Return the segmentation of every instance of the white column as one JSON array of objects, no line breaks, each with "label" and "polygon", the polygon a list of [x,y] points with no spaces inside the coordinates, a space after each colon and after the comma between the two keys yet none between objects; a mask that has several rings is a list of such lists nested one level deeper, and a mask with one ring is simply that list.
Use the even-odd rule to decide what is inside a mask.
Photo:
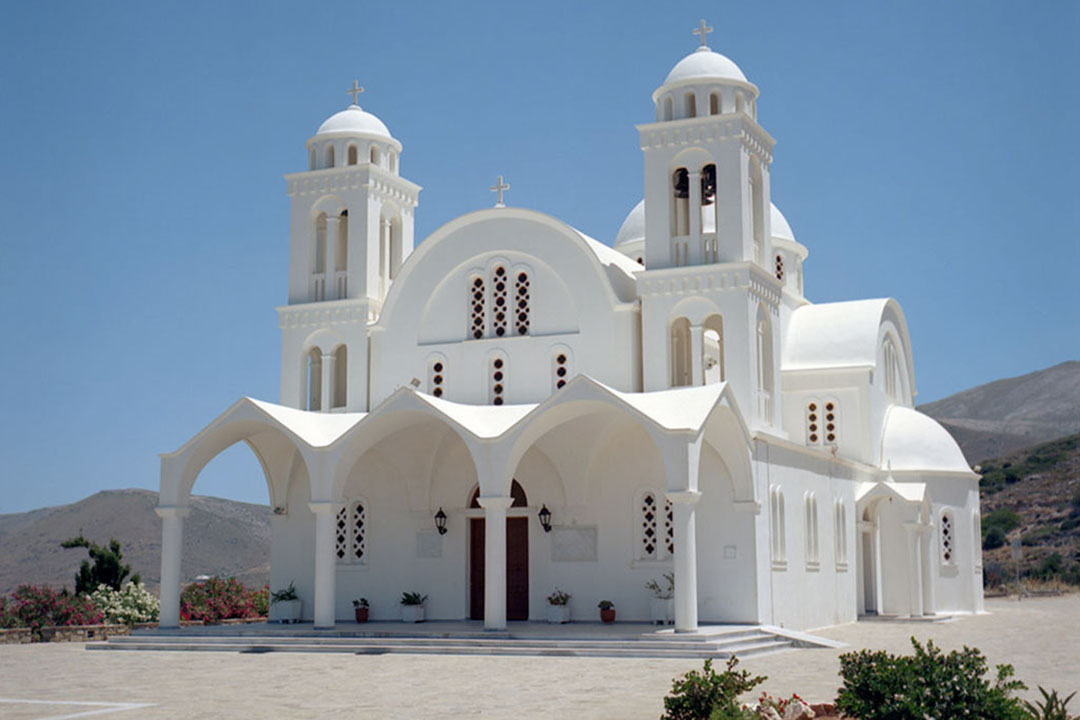
[{"label": "white column", "polygon": [[336,277],[337,259],[336,261],[340,217],[327,215],[326,220],[325,257],[325,300],[338,299]]},{"label": "white column", "polygon": [[189,508],[178,506],[155,507],[156,514],[162,518],[162,542],[159,628],[179,628],[180,612],[180,594],[183,520],[190,512]]},{"label": "white column", "polygon": [[701,206],[701,176],[700,171],[688,171],[689,183],[689,248],[690,264],[700,264],[702,260],[702,242],[701,235],[702,229]]},{"label": "white column", "polygon": [[324,353],[321,357],[321,385],[320,410],[327,413],[331,408],[333,403],[332,386],[333,380],[335,376],[335,359],[333,353]]},{"label": "white column", "polygon": [[334,505],[329,502],[313,502],[308,504],[316,519],[315,540],[315,554],[314,627],[319,628],[333,628],[335,623],[335,584],[336,564],[333,553],[334,547]]},{"label": "white column", "polygon": [[[856,557],[862,559],[857,568],[857,576],[862,578],[862,586],[858,588],[859,595],[857,605],[862,614],[867,614],[871,605],[876,613],[881,614],[878,606],[876,580],[876,559],[874,558],[875,544],[874,523],[867,521],[857,521],[859,543]],[[867,593],[869,589],[871,603],[867,603]],[[868,565],[870,570],[868,575],[867,571]]]},{"label": "white column", "polygon": [[675,633],[696,632],[698,628],[696,568],[696,548],[695,505],[702,494],[695,490],[667,492],[665,497],[673,503],[675,552],[673,559],[675,582]]},{"label": "white column", "polygon": [[909,592],[910,614],[913,618],[923,616],[922,573],[922,567],[920,545],[920,531],[922,526],[916,522],[903,523],[908,535],[909,557]]},{"label": "white column", "polygon": [[703,365],[704,361],[703,348],[703,327],[700,325],[691,325],[690,329],[691,349],[691,386],[698,386],[704,385],[704,370]]},{"label": "white column", "polygon": [[478,501],[485,512],[485,574],[484,597],[484,626],[486,630],[501,630],[506,628],[506,514],[513,501],[512,497],[497,496],[479,497]]}]

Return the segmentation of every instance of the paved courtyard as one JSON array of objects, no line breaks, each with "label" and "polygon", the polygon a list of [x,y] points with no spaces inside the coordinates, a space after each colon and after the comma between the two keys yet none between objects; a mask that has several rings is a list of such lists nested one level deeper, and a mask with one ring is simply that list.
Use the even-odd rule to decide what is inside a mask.
[{"label": "paved courtyard", "polygon": [[[685,660],[393,655],[187,653],[183,652],[87,652],[81,644],[0,646],[0,718],[35,720],[87,717],[114,718],[216,718],[227,717],[290,718],[575,718],[658,718],[672,678],[701,663]],[[987,601],[990,614],[934,624],[861,623],[828,629],[817,634],[856,646],[908,652],[910,635],[952,649],[966,644],[982,649],[992,663],[1011,662],[1022,680],[1069,692],[1080,687],[1080,594],[1053,598]],[[835,697],[839,650],[798,650],[747,659],[745,667],[770,677],[763,688],[773,694],[797,693],[815,702]]]}]

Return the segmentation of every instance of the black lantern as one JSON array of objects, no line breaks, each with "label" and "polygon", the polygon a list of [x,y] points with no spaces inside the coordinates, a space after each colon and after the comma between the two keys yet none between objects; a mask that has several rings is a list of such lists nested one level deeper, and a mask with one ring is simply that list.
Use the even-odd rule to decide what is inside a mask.
[{"label": "black lantern", "polygon": [[434,516],[435,524],[440,535],[444,535],[447,531],[446,525],[447,521],[447,516],[441,506],[438,511]]},{"label": "black lantern", "polygon": [[542,507],[538,514],[541,525],[545,532],[550,532],[552,528],[551,521],[551,513],[547,508],[545,503]]}]

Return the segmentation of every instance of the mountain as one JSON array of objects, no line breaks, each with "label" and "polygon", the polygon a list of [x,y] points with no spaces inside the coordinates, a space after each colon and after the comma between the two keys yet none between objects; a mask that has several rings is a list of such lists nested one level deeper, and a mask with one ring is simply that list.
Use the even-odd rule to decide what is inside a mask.
[{"label": "mountain", "polygon": [[1080,432],[1080,361],[1069,361],[1043,370],[978,386],[917,408],[942,424],[956,439],[970,464],[976,464],[988,458],[1001,457],[1033,445]]},{"label": "mountain", "polygon": [[[88,555],[86,549],[62,549],[59,543],[82,532],[91,541],[103,545],[113,537],[121,542],[124,561],[140,574],[149,589],[156,592],[160,577],[161,522],[154,511],[159,499],[156,492],[138,489],[124,489],[99,492],[73,504],[43,508],[23,513],[0,515],[0,594],[8,594],[20,584],[37,584],[73,588],[75,572]],[[182,574],[186,579],[201,574],[235,576],[246,584],[261,586],[269,580],[269,507],[209,497],[192,496],[190,500],[191,513],[184,523]]]}]

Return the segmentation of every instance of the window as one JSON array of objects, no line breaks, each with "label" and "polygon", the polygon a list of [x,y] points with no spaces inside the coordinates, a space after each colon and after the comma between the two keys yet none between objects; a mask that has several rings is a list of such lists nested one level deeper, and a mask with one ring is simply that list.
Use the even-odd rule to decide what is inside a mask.
[{"label": "window", "polygon": [[835,534],[835,550],[837,570],[846,570],[848,561],[847,556],[847,537],[846,506],[842,499],[837,499],[835,503],[835,526],[834,530]]},{"label": "window", "polygon": [[721,98],[720,93],[714,92],[710,94],[710,106],[709,111],[710,115],[716,115],[721,113]]},{"label": "window", "polygon": [[530,323],[530,285],[528,273],[524,271],[519,271],[515,280],[516,296],[516,328],[518,335],[524,335],[528,334]]},{"label": "window", "polygon": [[338,510],[335,525],[335,558],[338,564],[362,565],[367,563],[366,542],[366,513],[365,502],[357,499]]},{"label": "window", "polygon": [[335,165],[335,153],[333,145],[328,145],[326,149],[326,162],[325,164],[327,168],[333,168]]},{"label": "window", "polygon": [[813,567],[818,566],[820,559],[819,550],[818,517],[816,496],[812,491],[805,494],[805,530],[806,562],[808,566]]},{"label": "window", "polygon": [[309,170],[316,170],[316,152],[314,148],[309,149],[309,158],[308,160]]},{"label": "window", "polygon": [[687,117],[690,118],[696,117],[696,96],[692,93],[688,93],[685,97],[686,101]]},{"label": "window", "polygon": [[770,520],[771,552],[773,565],[782,566],[786,563],[786,525],[784,501],[784,496],[779,487],[774,485],[770,490]]},{"label": "window", "polygon": [[484,337],[486,324],[485,301],[485,284],[483,278],[475,275],[471,280],[469,291],[470,295],[471,317],[470,333],[473,338],[478,339]]},{"label": "window", "polygon": [[370,164],[377,165],[379,162],[379,151],[377,147],[373,145],[370,149],[369,160]]},{"label": "window", "polygon": [[941,560],[943,564],[950,565],[955,563],[954,554],[954,527],[953,516],[951,512],[946,511],[942,514],[940,524],[940,542]]},{"label": "window", "polygon": [[347,404],[347,378],[348,372],[347,349],[345,345],[340,345],[333,351],[334,363],[334,376],[333,399],[332,408],[344,408]]},{"label": "window", "polygon": [[903,391],[903,385],[900,367],[899,353],[891,337],[885,339],[882,350],[882,371],[884,375],[884,386],[885,394],[894,402],[900,402]]},{"label": "window", "polygon": [[[672,236],[685,236],[689,234],[689,176],[687,168],[678,168],[672,174],[672,194],[674,203],[672,217]],[[686,265],[685,258],[676,257],[676,265]]]},{"label": "window", "polygon": [[442,397],[444,393],[445,380],[446,376],[446,360],[440,357],[435,357],[429,362],[428,377],[428,392],[435,397]]},{"label": "window", "polygon": [[688,386],[692,384],[691,379],[692,372],[691,367],[691,343],[689,319],[682,317],[673,321],[671,329],[671,347],[672,387]]},{"label": "window", "polygon": [[764,265],[764,222],[763,185],[762,170],[759,162],[756,157],[752,157],[750,167],[750,194],[752,231],[754,247],[754,261],[760,265]]},{"label": "window", "polygon": [[507,284],[506,269],[498,265],[493,272],[492,302],[494,314],[493,318],[492,329],[496,336],[502,337],[506,334],[507,322]]},{"label": "window", "polygon": [[569,352],[564,349],[559,349],[553,354],[552,371],[552,381],[553,391],[559,390],[566,385],[570,375],[570,363]]},{"label": "window", "polygon": [[306,394],[306,401],[301,404],[309,411],[321,411],[322,359],[320,349],[316,347],[309,350],[305,358],[305,374],[307,381],[305,386]]},{"label": "window", "polygon": [[838,444],[838,413],[839,415],[838,404],[835,400],[828,399],[823,402],[813,398],[806,406],[806,441],[807,445],[817,446],[821,445],[834,446]]},{"label": "window", "polygon": [[348,146],[347,163],[349,165],[356,165],[358,162],[358,150],[356,144],[351,144]]},{"label": "window", "polygon": [[502,405],[504,402],[504,397],[507,386],[507,364],[505,359],[500,355],[496,355],[492,357],[490,365],[489,402],[494,405]]},{"label": "window", "polygon": [[775,276],[777,280],[782,281],[784,280],[784,262],[783,257],[780,253],[775,256]]},{"label": "window", "polygon": [[638,524],[639,528],[637,556],[639,560],[666,560],[674,554],[673,533],[673,510],[670,501],[665,501],[662,514],[659,502],[659,494],[653,491],[646,491],[641,494],[638,506]]},{"label": "window", "polygon": [[325,214],[320,213],[316,219],[313,231],[312,264],[312,277],[311,300],[317,302],[324,300],[326,296],[326,273],[327,243],[327,219]]},{"label": "window", "polygon": [[391,173],[397,174],[397,157],[396,153],[391,152],[389,155],[389,169]]},{"label": "window", "polygon": [[721,315],[710,315],[703,324],[703,367],[705,384],[714,384],[725,380],[723,342],[723,321]]},{"label": "window", "polygon": [[672,98],[669,96],[664,99],[664,104],[663,121],[671,121],[673,114],[673,105]]},{"label": "window", "polygon": [[346,210],[340,214],[337,226],[335,261],[337,296],[340,300],[348,297],[348,276],[347,272],[348,266],[348,211]]}]

